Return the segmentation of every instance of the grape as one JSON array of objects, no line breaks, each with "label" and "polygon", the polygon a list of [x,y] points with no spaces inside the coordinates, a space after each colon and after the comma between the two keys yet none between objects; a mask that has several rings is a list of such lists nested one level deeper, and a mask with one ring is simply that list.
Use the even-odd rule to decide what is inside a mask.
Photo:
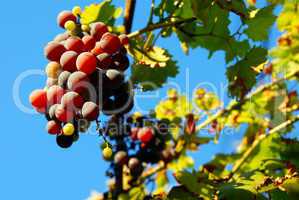
[{"label": "grape", "polygon": [[123,54],[119,53],[115,54],[113,57],[114,63],[113,68],[118,69],[116,70],[124,71],[128,69],[129,65],[129,60],[127,56]]},{"label": "grape", "polygon": [[41,89],[36,89],[38,90],[35,90],[31,93],[29,98],[30,102],[32,105],[34,107],[38,109],[45,109],[47,106],[47,93],[46,91]]},{"label": "grape", "polygon": [[66,40],[71,36],[69,32],[65,32],[65,33],[58,34],[54,39],[55,42],[61,42]]},{"label": "grape", "polygon": [[151,149],[145,148],[147,149],[141,149],[138,153],[138,158],[144,162],[148,163],[152,163],[152,164],[156,163],[160,161],[160,157],[159,152],[155,149]]},{"label": "grape", "polygon": [[118,165],[125,165],[127,161],[127,153],[124,151],[120,151],[116,153],[114,159],[114,163]]},{"label": "grape", "polygon": [[147,143],[151,141],[154,135],[154,132],[152,128],[148,127],[145,127],[141,128],[138,132],[138,138],[141,142],[146,144]]},{"label": "grape", "polygon": [[89,120],[89,121],[93,121],[97,119],[99,115],[99,107],[93,102],[88,102],[84,103],[84,104],[82,108],[82,114],[83,118]]},{"label": "grape", "polygon": [[106,160],[110,160],[112,156],[113,152],[111,148],[107,145],[103,150],[102,153],[104,159]]},{"label": "grape", "polygon": [[141,166],[142,167],[140,162],[138,158],[130,158],[129,163],[128,161],[128,166],[131,171],[132,173],[132,171],[136,171],[140,170]]},{"label": "grape", "polygon": [[104,33],[105,35],[105,33],[109,31],[108,30],[107,26],[104,23],[100,22],[96,22],[96,23],[91,24],[91,27],[90,32],[93,37],[98,41],[101,40],[101,39]]},{"label": "grape", "polygon": [[47,125],[47,132],[50,134],[56,135],[60,133],[61,131],[61,124],[56,121],[52,120],[48,122]]},{"label": "grape", "polygon": [[120,94],[116,96],[115,97],[115,106],[116,112],[118,109],[118,112],[123,114],[127,113],[131,111],[134,105],[133,97],[132,99],[130,95],[131,94],[125,93],[124,94]]},{"label": "grape", "polygon": [[124,80],[124,75],[119,71],[114,69],[110,69],[106,71],[105,76],[106,74],[106,79],[104,85],[104,87],[111,88],[115,88],[119,87]]},{"label": "grape", "polygon": [[90,126],[90,122],[87,120],[83,119],[79,119],[78,122],[78,129],[79,131],[85,133],[83,132],[87,132]]},{"label": "grape", "polygon": [[66,51],[65,47],[61,44],[57,42],[51,42],[49,43],[48,43],[44,49],[44,54],[48,60],[53,61],[59,62],[60,60],[61,55]]},{"label": "grape", "polygon": [[57,134],[56,141],[57,145],[62,148],[70,148],[68,147],[72,146],[73,142],[73,138],[72,136],[58,135]]},{"label": "grape", "polygon": [[65,124],[62,130],[63,135],[70,136],[72,136],[74,134],[75,130],[75,128],[73,124],[72,123],[68,123],[66,124]]},{"label": "grape", "polygon": [[49,110],[48,115],[51,120],[56,120],[55,112],[57,107],[59,104],[55,104],[51,106],[50,106]]},{"label": "grape", "polygon": [[86,73],[77,71],[73,73],[69,76],[67,84],[68,88],[69,89],[78,93],[80,93],[85,90],[86,90],[86,82],[90,81]]},{"label": "grape", "polygon": [[64,71],[59,75],[58,80],[58,85],[63,88],[66,89],[67,87],[67,85],[68,79],[71,74],[72,73],[68,71]]},{"label": "grape", "polygon": [[61,70],[61,65],[59,63],[55,62],[50,62],[46,67],[46,73],[49,78],[57,79],[58,76]]},{"label": "grape", "polygon": [[135,127],[131,129],[130,136],[133,141],[136,141],[138,138],[137,134],[138,135],[139,128],[137,127]]},{"label": "grape", "polygon": [[65,22],[64,27],[65,29],[72,32],[73,31],[76,29],[76,23],[74,21],[68,20],[69,21]]},{"label": "grape", "polygon": [[77,18],[76,17],[71,11],[62,11],[62,13],[61,11],[57,17],[57,24],[62,28],[64,28],[65,23],[70,20],[71,21],[76,22]]},{"label": "grape", "polygon": [[110,54],[106,53],[102,53],[97,56],[99,67],[101,69],[105,70],[109,68],[111,66],[112,62],[112,58]]},{"label": "grape", "polygon": [[114,113],[112,112],[114,109],[114,101],[111,99],[109,98],[103,102],[102,108],[102,112],[106,115],[111,115]]},{"label": "grape", "polygon": [[116,185],[116,181],[115,178],[111,178],[111,180],[110,178],[107,184],[108,187],[110,191],[116,190],[115,189]]},{"label": "grape", "polygon": [[61,102],[61,99],[64,94],[64,89],[59,86],[55,85],[53,86],[52,86],[48,89],[47,93],[47,97],[48,105],[51,105],[56,104]]},{"label": "grape", "polygon": [[113,54],[117,52],[121,48],[121,44],[120,40],[117,35],[113,34],[108,32],[103,35],[99,44],[100,48],[104,50],[104,52],[111,54]]},{"label": "grape", "polygon": [[65,45],[66,49],[70,51],[74,51],[78,53],[81,53],[84,49],[84,45],[83,41],[79,38],[75,37],[71,37],[67,39],[65,43]]},{"label": "grape", "polygon": [[118,195],[117,200],[129,200],[130,199],[129,195],[125,193],[122,193]]},{"label": "grape", "polygon": [[82,39],[82,41],[84,45],[84,50],[86,51],[90,51],[94,48],[96,44],[96,40],[91,36],[89,35],[85,35]]},{"label": "grape", "polygon": [[84,24],[82,25],[81,26],[82,31],[86,32],[90,31],[90,27],[87,25]]},{"label": "grape", "polygon": [[72,91],[70,92],[66,92],[68,93],[64,94],[61,100],[61,104],[66,108],[69,110],[74,111],[75,111],[82,108],[84,102],[83,99],[78,93]]},{"label": "grape", "polygon": [[49,88],[54,85],[57,85],[58,81],[58,79],[48,78],[47,79],[46,84],[48,88]]},{"label": "grape", "polygon": [[76,66],[76,62],[78,55],[75,51],[65,51],[67,52],[63,53],[60,59],[60,63],[62,67],[62,69],[66,71],[73,72],[77,70]]},{"label": "grape", "polygon": [[79,137],[79,133],[75,131],[73,135],[72,134],[73,142],[77,142],[78,141],[80,136]]},{"label": "grape", "polygon": [[124,45],[124,46],[129,44],[129,39],[127,35],[125,34],[121,34],[120,36],[119,34],[119,38],[120,40],[122,45]]},{"label": "grape", "polygon": [[98,41],[95,45],[95,47],[91,50],[91,54],[92,53],[95,55],[99,55],[106,52],[104,52],[104,51],[100,46],[99,42]]},{"label": "grape", "polygon": [[167,163],[168,162],[170,162],[174,159],[175,155],[175,150],[171,148],[169,148],[164,150],[161,152],[161,154],[162,160]]},{"label": "grape", "polygon": [[64,122],[71,122],[69,121],[73,120],[74,116],[74,112],[69,110],[70,109],[66,109],[63,105],[60,104],[56,107],[55,112],[55,116],[59,121]]},{"label": "grape", "polygon": [[77,59],[76,64],[78,70],[83,72],[87,74],[92,74],[96,69],[97,64],[97,60],[95,56],[92,53],[88,52],[84,52],[79,55]]},{"label": "grape", "polygon": [[124,55],[128,54],[127,53],[127,51],[125,47],[121,47],[119,53],[123,54]]},{"label": "grape", "polygon": [[78,6],[74,6],[76,7],[73,7],[72,11],[73,15],[78,16],[81,14],[81,8]]}]

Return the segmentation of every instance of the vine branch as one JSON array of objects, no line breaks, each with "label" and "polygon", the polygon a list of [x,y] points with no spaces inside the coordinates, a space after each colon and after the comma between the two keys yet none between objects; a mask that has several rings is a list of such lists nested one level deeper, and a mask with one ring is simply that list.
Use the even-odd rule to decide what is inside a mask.
[{"label": "vine branch", "polygon": [[[299,75],[299,70],[289,74],[282,78],[276,80],[268,84],[259,87],[253,92],[247,96],[244,100],[240,102],[232,101],[226,108],[219,111],[218,112],[196,127],[196,132],[200,131],[201,130],[207,126],[219,117],[220,117],[225,114],[229,113],[236,108],[240,107],[241,106],[251,98],[260,93],[274,86],[294,77]],[[244,154],[240,161],[234,167],[229,178],[236,172],[247,159],[258,145],[266,136],[267,135],[262,135],[257,139],[256,139],[254,143],[252,145]],[[168,166],[163,163],[160,163],[154,167],[143,173],[141,180],[144,180],[149,177],[166,168]],[[277,132],[281,130],[298,121],[299,121],[299,115],[294,118],[289,120],[288,120],[281,124],[275,127],[269,131],[269,135]]]},{"label": "vine branch", "polygon": [[291,125],[298,121],[299,121],[299,115],[298,115],[290,119],[271,129],[267,135],[265,134],[258,136],[258,137],[253,143],[245,152],[241,158],[241,159],[237,161],[233,168],[231,173],[230,176],[231,177],[238,171],[249,157],[259,144],[266,138],[273,134],[278,132]]},{"label": "vine branch", "polygon": [[124,19],[125,33],[128,34],[131,32],[133,21],[135,10],[136,4],[136,0],[126,0],[126,3],[124,15]]},{"label": "vine branch", "polygon": [[194,17],[191,18],[183,19],[175,21],[169,21],[169,20],[153,24],[151,24],[144,28],[137,31],[133,32],[128,35],[129,38],[133,38],[138,36],[144,33],[158,29],[163,28],[174,26],[185,23],[189,23],[194,21],[197,19]]},{"label": "vine branch", "polygon": [[217,119],[217,118],[229,113],[233,110],[240,107],[246,103],[249,100],[258,94],[266,90],[287,80],[297,76],[299,75],[299,70],[297,70],[287,75],[268,84],[263,85],[259,87],[254,91],[248,95],[241,101],[238,102],[234,100],[225,108],[219,111],[215,114],[210,117],[196,127],[196,130],[197,132],[201,130]]}]

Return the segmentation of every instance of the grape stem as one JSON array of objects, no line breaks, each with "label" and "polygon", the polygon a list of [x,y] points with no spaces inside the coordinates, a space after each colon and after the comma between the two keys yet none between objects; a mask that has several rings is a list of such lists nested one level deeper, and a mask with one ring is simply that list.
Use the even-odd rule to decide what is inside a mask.
[{"label": "grape stem", "polygon": [[229,176],[231,178],[242,166],[247,160],[252,153],[261,142],[269,136],[279,132],[293,124],[299,121],[299,115],[296,116],[284,122],[270,130],[267,135],[265,134],[259,135],[255,141],[252,144],[243,154],[241,158],[237,161],[232,170],[232,171]]},{"label": "grape stem", "polygon": [[126,3],[124,15],[124,19],[125,33],[127,34],[131,32],[133,21],[135,10],[136,4],[136,0],[126,0]]},{"label": "grape stem", "polygon": [[102,130],[100,126],[100,123],[97,119],[96,121],[96,127],[97,125],[96,129],[99,134],[103,139],[106,144],[110,147],[112,147],[112,145],[105,136],[102,132]]},{"label": "grape stem", "polygon": [[138,36],[144,33],[152,31],[157,29],[164,28],[168,27],[175,26],[186,23],[189,23],[194,21],[197,19],[194,17],[190,18],[184,19],[174,21],[168,20],[161,22],[153,24],[150,24],[146,27],[137,31],[133,32],[129,34],[128,35],[129,38],[133,38]]}]

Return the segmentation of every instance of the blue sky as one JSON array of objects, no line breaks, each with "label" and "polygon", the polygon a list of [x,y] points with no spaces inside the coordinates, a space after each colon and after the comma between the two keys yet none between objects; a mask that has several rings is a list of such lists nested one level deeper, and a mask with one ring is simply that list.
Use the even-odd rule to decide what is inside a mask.
[{"label": "blue sky", "polygon": [[[57,147],[54,137],[49,136],[44,130],[46,121],[42,115],[23,113],[15,104],[12,94],[14,82],[18,76],[27,70],[38,70],[43,69],[47,62],[43,55],[43,46],[62,30],[56,26],[56,16],[61,10],[70,9],[75,5],[84,6],[95,1],[90,0],[70,0],[66,1],[50,0],[37,1],[33,0],[25,1],[3,1],[0,15],[2,20],[1,24],[0,51],[0,65],[3,70],[0,85],[1,96],[0,101],[1,124],[0,155],[0,199],[31,199],[58,200],[62,199],[81,200],[87,198],[91,190],[106,191],[104,172],[107,166],[102,160],[99,146],[100,138],[90,135],[81,137],[79,142],[66,151]],[[185,74],[190,73],[190,89],[194,88],[199,82],[208,82],[213,84],[218,88],[225,83],[225,71],[224,54],[220,52],[215,54],[212,60],[207,60],[207,51],[199,49],[190,52],[188,57],[183,54],[175,38],[160,40],[159,44],[163,47],[167,47],[170,51],[179,61],[180,73],[174,81],[184,88],[186,81]],[[206,145],[196,156],[197,165],[209,160],[215,152],[229,152],[240,138],[240,134],[223,136],[219,145]],[[45,76],[36,75],[28,78],[23,81],[20,88],[20,96],[22,103],[29,107],[28,96],[33,89],[44,87]],[[149,0],[137,3],[136,14],[133,29],[142,28],[147,21]],[[143,102],[142,108],[147,109],[152,108],[159,99],[155,98]],[[113,0],[118,5],[123,6],[123,0]],[[165,88],[160,91],[162,95],[165,94]],[[278,32],[274,31],[273,38],[277,36]],[[270,46],[274,45],[273,41]]]}]

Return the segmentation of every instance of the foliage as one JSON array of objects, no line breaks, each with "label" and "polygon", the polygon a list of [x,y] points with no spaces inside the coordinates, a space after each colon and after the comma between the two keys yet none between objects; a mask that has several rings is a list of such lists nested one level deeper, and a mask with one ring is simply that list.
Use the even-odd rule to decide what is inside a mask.
[{"label": "foliage", "polygon": [[[174,151],[171,160],[161,160],[153,165],[144,162],[145,172],[136,180],[136,184],[129,184],[123,192],[128,193],[130,199],[231,199],[296,199],[299,192],[298,156],[299,142],[297,138],[289,138],[287,134],[294,129],[294,123],[299,120],[298,113],[299,104],[297,90],[289,86],[298,82],[299,74],[299,12],[298,1],[292,0],[279,1],[273,0],[263,7],[257,7],[255,0],[236,0],[232,1],[220,0],[161,0],[157,5],[153,4],[149,21],[145,28],[129,34],[130,43],[127,49],[133,61],[130,77],[135,89],[140,87],[143,91],[156,90],[162,87],[169,78],[175,78],[179,71],[176,60],[171,54],[171,49],[163,49],[157,45],[158,39],[177,37],[183,51],[187,54],[191,49],[202,48],[209,52],[209,58],[213,58],[213,54],[218,51],[224,51],[227,65],[226,74],[228,85],[228,95],[232,100],[226,105],[215,93],[199,87],[191,98],[173,89],[169,90],[167,98],[160,101],[150,114],[132,114],[133,121],[137,123],[139,118],[144,115],[151,119],[147,123],[152,124],[157,121],[167,122],[170,128],[166,146]],[[210,161],[197,168],[194,165],[194,161],[189,153],[194,150],[200,154],[200,147],[205,144],[217,141],[227,129],[234,130],[241,128],[244,132],[243,138],[235,152],[231,154],[218,154]],[[115,32],[121,32],[115,24],[115,19],[120,16],[121,9],[114,6],[111,1],[106,0],[101,3],[87,6],[81,15],[81,23],[87,25],[95,22],[102,21],[110,25]],[[269,51],[261,43],[269,40],[269,31],[275,22],[283,34],[279,37],[277,46]],[[274,10],[279,6],[283,7],[279,14],[275,17]],[[235,31],[231,27],[232,20],[240,26]],[[110,189],[104,196],[110,198],[115,188]],[[178,183],[174,186],[170,180],[171,175]],[[151,182],[155,187],[151,193],[148,186]],[[208,137],[203,134],[203,129],[208,129]]]}]

